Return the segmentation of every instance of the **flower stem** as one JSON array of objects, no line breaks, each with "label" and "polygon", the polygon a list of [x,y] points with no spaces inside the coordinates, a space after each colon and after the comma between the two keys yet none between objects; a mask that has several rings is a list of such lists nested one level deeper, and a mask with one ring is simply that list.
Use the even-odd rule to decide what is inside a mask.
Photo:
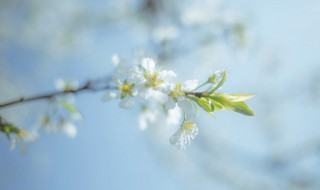
[{"label": "flower stem", "polygon": [[194,91],[206,85],[207,83],[208,85],[208,81],[204,83],[199,86],[193,90],[191,91]]},{"label": "flower stem", "polygon": [[[94,80],[90,80],[84,83],[83,85],[76,89],[72,89],[61,91],[57,91],[45,94],[37,95],[29,97],[22,97],[15,100],[9,101],[4,103],[0,103],[0,109],[6,108],[6,107],[14,105],[23,103],[36,101],[41,100],[49,100],[57,96],[61,95],[70,94],[70,93],[75,94],[87,91],[99,91],[111,89],[115,88],[111,86],[110,87],[109,81],[111,80],[109,79],[105,80],[101,80],[103,81],[98,80],[92,81]],[[103,83],[102,85],[99,83]]]}]

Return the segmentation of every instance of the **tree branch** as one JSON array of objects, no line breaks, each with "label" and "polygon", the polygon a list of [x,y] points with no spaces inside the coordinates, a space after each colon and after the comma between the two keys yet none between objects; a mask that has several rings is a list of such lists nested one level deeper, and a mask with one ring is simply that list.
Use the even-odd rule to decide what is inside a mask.
[{"label": "tree branch", "polygon": [[[59,91],[38,95],[27,97],[22,97],[15,100],[10,101],[3,103],[0,104],[0,109],[10,106],[23,103],[41,100],[50,100],[55,97],[61,95],[68,94],[73,93],[71,94],[76,94],[81,93],[87,91],[99,91],[111,89],[114,89],[114,87],[110,86],[109,82],[110,80],[110,78],[106,79],[108,80],[99,80],[93,81],[89,80],[79,87],[75,89],[67,89],[63,91]],[[102,85],[98,83],[104,82],[104,84]]]}]

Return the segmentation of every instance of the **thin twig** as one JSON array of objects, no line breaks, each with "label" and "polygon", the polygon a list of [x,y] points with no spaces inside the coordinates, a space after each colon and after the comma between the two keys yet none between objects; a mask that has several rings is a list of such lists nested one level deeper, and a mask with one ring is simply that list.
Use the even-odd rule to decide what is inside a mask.
[{"label": "thin twig", "polygon": [[38,95],[27,97],[22,97],[12,101],[10,101],[0,104],[0,109],[10,106],[22,103],[30,102],[40,100],[50,100],[55,97],[61,95],[73,93],[71,94],[77,94],[86,91],[100,91],[114,88],[112,87],[108,84],[108,81],[106,85],[98,86],[100,85],[95,86],[94,83],[97,83],[101,81],[87,81],[81,86],[75,89],[67,89],[63,91],[59,91]]}]

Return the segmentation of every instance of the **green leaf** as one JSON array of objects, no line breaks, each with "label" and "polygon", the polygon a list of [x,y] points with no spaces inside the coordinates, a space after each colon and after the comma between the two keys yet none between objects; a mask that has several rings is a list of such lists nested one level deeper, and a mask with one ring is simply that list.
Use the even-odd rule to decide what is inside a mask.
[{"label": "green leaf", "polygon": [[209,92],[209,94],[212,94],[221,87],[224,83],[226,79],[226,71],[224,71],[223,74],[221,81],[218,83],[216,87]]},{"label": "green leaf", "polygon": [[224,108],[223,107],[220,103],[219,103],[215,101],[212,101],[212,105],[214,106],[214,111],[218,111]]},{"label": "green leaf", "polygon": [[249,108],[245,102],[241,101],[242,102],[234,102],[232,103],[234,108],[233,112],[234,111],[240,113],[244,115],[250,116],[254,116],[254,115],[253,111]]},{"label": "green leaf", "polygon": [[222,94],[214,94],[208,97],[214,103],[212,104],[216,106],[215,109],[215,110],[220,109],[224,109],[234,111],[243,114],[243,115],[252,116],[254,115],[253,111],[249,108],[245,102],[241,101],[234,101],[231,99],[227,99],[229,98]]},{"label": "green leaf", "polygon": [[255,96],[255,94],[223,94],[224,97],[234,102],[238,102],[247,100]]},{"label": "green leaf", "polygon": [[187,97],[197,103],[197,105],[207,112],[209,113],[214,111],[214,107],[209,99],[203,97],[199,98],[195,96],[189,96]]},{"label": "green leaf", "polygon": [[216,119],[216,116],[212,114],[214,113],[211,112],[207,112],[209,115]]}]

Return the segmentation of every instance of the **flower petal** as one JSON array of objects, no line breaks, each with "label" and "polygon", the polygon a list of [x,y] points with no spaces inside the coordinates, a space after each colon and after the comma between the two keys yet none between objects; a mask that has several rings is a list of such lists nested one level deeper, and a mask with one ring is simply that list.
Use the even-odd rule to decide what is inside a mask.
[{"label": "flower petal", "polygon": [[133,107],[134,107],[134,102],[132,98],[128,97],[129,98],[125,98],[120,101],[119,105],[120,107],[125,109],[129,109]]},{"label": "flower petal", "polygon": [[183,91],[188,91],[186,92],[194,90],[198,85],[198,80],[194,79],[195,80],[189,80],[185,81],[183,86],[181,87]]},{"label": "flower petal", "polygon": [[170,110],[168,109],[172,109],[176,107],[176,101],[172,100],[174,99],[169,97],[166,103],[165,104],[165,109]]},{"label": "flower petal", "polygon": [[159,78],[162,79],[168,79],[173,78],[177,76],[173,71],[169,70],[163,70],[159,72]]},{"label": "flower petal", "polygon": [[143,58],[141,65],[145,71],[149,74],[153,74],[155,70],[155,63],[153,59],[149,58]]},{"label": "flower petal", "polygon": [[101,99],[102,102],[105,102],[110,100],[113,99],[117,98],[119,96],[117,92],[115,91],[109,91],[111,92],[107,92]]},{"label": "flower petal", "polygon": [[112,64],[116,67],[117,67],[120,61],[120,59],[118,55],[116,54],[115,53],[112,57]]},{"label": "flower petal", "polygon": [[198,133],[198,129],[196,124],[192,122],[188,121],[186,122],[184,122],[182,126],[177,130],[177,132],[172,135],[169,140],[171,144],[175,146],[179,149],[181,150],[185,150],[188,144],[189,146],[192,140],[195,138]]},{"label": "flower petal", "polygon": [[145,130],[148,126],[151,123],[155,122],[156,118],[156,112],[152,111],[154,110],[147,110],[145,111],[140,114],[139,119],[139,129],[141,130]]},{"label": "flower petal", "polygon": [[61,127],[64,134],[65,133],[68,137],[72,138],[76,137],[77,133],[77,129],[75,125],[73,123],[69,122],[65,122]]},{"label": "flower petal", "polygon": [[66,83],[63,79],[59,78],[60,79],[56,79],[55,84],[56,89],[63,91],[65,90]]},{"label": "flower petal", "polygon": [[193,109],[192,102],[190,100],[186,99],[181,99],[177,101],[178,108],[179,106],[182,109],[183,113],[187,115],[187,117],[191,117],[192,116],[194,111]]}]

